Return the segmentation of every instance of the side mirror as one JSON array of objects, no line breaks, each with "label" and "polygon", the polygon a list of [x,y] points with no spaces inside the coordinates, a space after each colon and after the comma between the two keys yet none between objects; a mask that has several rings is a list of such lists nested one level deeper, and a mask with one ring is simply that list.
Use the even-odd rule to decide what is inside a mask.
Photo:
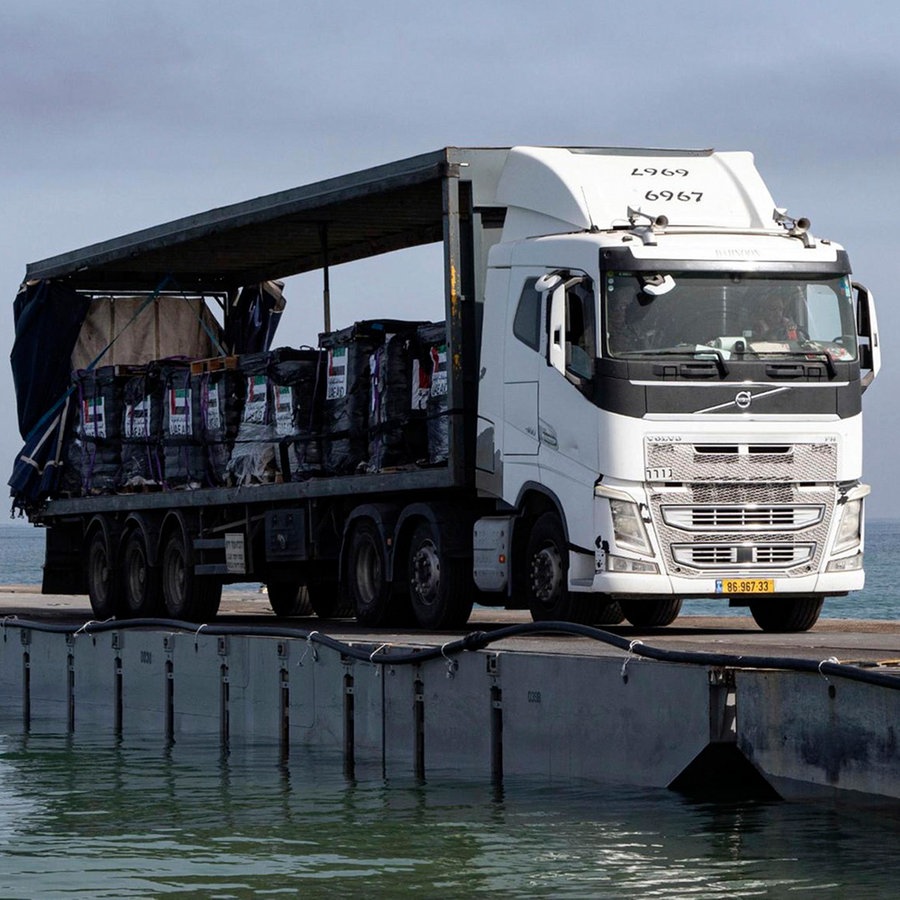
[{"label": "side mirror", "polygon": [[558,282],[549,299],[549,324],[548,363],[564,375],[566,374],[565,332],[566,324],[566,288],[559,278]]},{"label": "side mirror", "polygon": [[867,343],[860,343],[859,352],[861,368],[869,370],[862,376],[861,383],[864,392],[874,380],[881,366],[881,357],[876,313],[874,299],[870,291],[860,284],[854,282],[852,286],[856,295],[856,307],[857,329],[859,338]]}]

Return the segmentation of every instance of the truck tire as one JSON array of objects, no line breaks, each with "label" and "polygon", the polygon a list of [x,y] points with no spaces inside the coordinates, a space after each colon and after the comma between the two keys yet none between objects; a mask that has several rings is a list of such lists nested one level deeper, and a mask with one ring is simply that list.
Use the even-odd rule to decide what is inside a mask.
[{"label": "truck tire", "polygon": [[122,553],[122,575],[124,591],[124,611],[130,617],[152,617],[162,614],[164,607],[160,589],[158,568],[150,566],[145,537],[140,529],[134,529],[126,537]]},{"label": "truck tire", "polygon": [[427,520],[421,520],[412,533],[407,561],[407,572],[409,587],[409,600],[413,616],[420,627],[432,629],[460,628],[468,621],[474,601],[474,588],[465,559],[449,556],[443,549],[439,531],[435,524]]},{"label": "truck tire", "polygon": [[113,557],[106,533],[99,528],[94,531],[89,540],[86,557],[86,577],[90,604],[94,615],[101,621],[121,615],[121,587],[117,568],[113,562]]},{"label": "truck tire", "polygon": [[556,512],[545,512],[537,518],[529,534],[524,562],[524,577],[522,581],[527,605],[534,621],[567,621],[590,625],[595,621],[598,611],[594,597],[589,593],[575,593],[568,590],[568,549],[562,524]]},{"label": "truck tire", "polygon": [[182,531],[176,527],[169,535],[163,549],[161,570],[162,592],[167,614],[173,619],[194,622],[201,622],[215,617],[221,600],[222,584],[210,578],[198,578],[193,572],[191,556]]},{"label": "truck tire", "polygon": [[319,618],[348,618],[354,615],[353,603],[340,595],[338,581],[334,576],[324,574],[314,578],[310,577],[307,586],[309,600],[313,610]]},{"label": "truck tire", "polygon": [[353,528],[347,547],[347,555],[341,585],[346,604],[354,607],[357,621],[361,624],[378,627],[388,623],[391,612],[392,586],[387,577],[387,563],[384,544],[378,529],[371,520],[361,520]]},{"label": "truck tire", "polygon": [[270,605],[275,615],[282,617],[301,616],[309,616],[314,612],[309,600],[309,595],[306,585],[290,581],[276,581],[265,584]]},{"label": "truck tire", "polygon": [[617,625],[624,621],[625,615],[619,602],[615,600],[600,600],[591,617],[591,624],[596,625]]},{"label": "truck tire", "polygon": [[678,616],[681,610],[682,602],[681,598],[665,598],[661,599],[632,599],[619,601],[625,617],[631,624],[637,627],[662,627],[671,624]]},{"label": "truck tire", "polygon": [[807,631],[817,622],[823,605],[823,597],[803,597],[776,600],[767,599],[749,603],[751,613],[758,626],[765,632],[779,633],[790,633]]}]

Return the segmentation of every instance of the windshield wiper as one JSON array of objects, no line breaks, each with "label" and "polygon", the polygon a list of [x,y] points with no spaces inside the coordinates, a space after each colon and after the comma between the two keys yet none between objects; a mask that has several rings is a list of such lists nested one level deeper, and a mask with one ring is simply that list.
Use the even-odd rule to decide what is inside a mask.
[{"label": "windshield wiper", "polygon": [[628,357],[688,356],[693,358],[714,357],[715,366],[721,378],[725,378],[729,373],[723,352],[717,348],[693,345],[686,345],[682,348],[669,348],[654,350],[653,349],[625,351],[616,355],[621,358]]}]

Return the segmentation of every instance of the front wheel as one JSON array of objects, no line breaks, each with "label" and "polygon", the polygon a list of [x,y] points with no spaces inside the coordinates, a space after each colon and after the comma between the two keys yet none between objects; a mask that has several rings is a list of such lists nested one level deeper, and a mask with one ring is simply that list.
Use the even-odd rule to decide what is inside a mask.
[{"label": "front wheel", "polygon": [[671,624],[678,616],[681,610],[682,602],[681,598],[665,598],[663,599],[638,599],[620,600],[619,602],[625,617],[632,625],[639,627],[662,627]]},{"label": "front wheel", "polygon": [[168,536],[163,550],[161,572],[163,598],[168,615],[174,619],[197,622],[215,617],[221,600],[222,584],[210,578],[197,577],[193,571],[193,561],[184,535],[180,529],[176,529]]},{"label": "front wheel", "polygon": [[817,621],[823,605],[823,597],[802,597],[775,600],[767,599],[749,603],[750,611],[758,626],[765,632],[788,633],[808,631]]},{"label": "front wheel", "polygon": [[591,624],[599,612],[595,595],[588,593],[575,593],[568,590],[568,549],[562,524],[557,513],[547,511],[535,521],[528,538],[525,560],[524,589],[528,607],[534,621],[568,621],[583,624]]}]

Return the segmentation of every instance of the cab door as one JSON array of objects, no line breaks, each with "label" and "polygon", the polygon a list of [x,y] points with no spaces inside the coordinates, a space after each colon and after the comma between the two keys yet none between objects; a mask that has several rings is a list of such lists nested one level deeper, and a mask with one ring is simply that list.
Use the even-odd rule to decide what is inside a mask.
[{"label": "cab door", "polygon": [[539,376],[543,364],[542,349],[542,294],[535,289],[537,275],[511,279],[509,318],[506,334],[511,336],[507,344],[504,377],[504,404],[505,414],[503,447],[505,456],[537,456],[540,447],[539,428]]},{"label": "cab door", "polygon": [[557,274],[558,282],[551,278],[538,280],[537,288],[546,287],[543,293],[546,312],[546,358],[540,368],[538,424],[542,481],[562,495],[566,491],[562,484],[593,485],[599,472],[599,411],[593,401],[594,371],[597,354],[596,306],[593,281],[584,273],[565,271]]}]

